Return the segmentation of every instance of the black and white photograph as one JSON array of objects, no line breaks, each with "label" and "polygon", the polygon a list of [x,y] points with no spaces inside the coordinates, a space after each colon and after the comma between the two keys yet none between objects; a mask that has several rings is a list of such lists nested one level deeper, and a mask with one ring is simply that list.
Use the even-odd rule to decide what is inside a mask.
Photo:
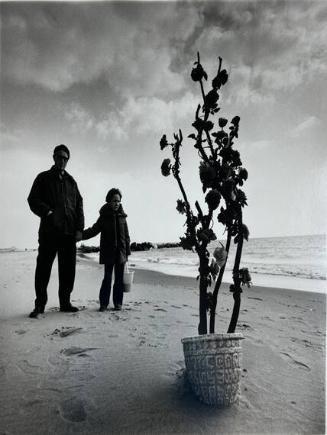
[{"label": "black and white photograph", "polygon": [[135,434],[325,434],[326,407],[327,133],[327,4],[325,0],[266,0],[64,1],[0,1],[0,405],[0,435]]}]

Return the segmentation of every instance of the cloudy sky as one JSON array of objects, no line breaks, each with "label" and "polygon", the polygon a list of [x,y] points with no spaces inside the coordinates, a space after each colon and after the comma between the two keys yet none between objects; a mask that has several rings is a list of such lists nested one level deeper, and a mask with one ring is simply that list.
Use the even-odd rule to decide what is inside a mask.
[{"label": "cloudy sky", "polygon": [[[229,117],[239,115],[241,119],[238,148],[250,176],[245,187],[249,205],[245,211],[245,219],[252,237],[326,233],[326,152],[327,6],[325,1],[288,1],[169,2],[37,3],[1,3],[1,149],[1,181],[0,185],[1,221],[0,247],[34,247],[37,243],[38,218],[30,212],[26,199],[35,176],[52,165],[52,152],[55,145],[65,142],[72,152],[67,168],[77,181],[84,200],[87,227],[94,223],[109,188],[116,186],[121,189],[133,241],[176,241],[183,233],[183,219],[174,208],[180,195],[174,178],[163,178],[159,169],[163,158],[169,157],[168,150],[160,151],[159,140],[165,132],[169,138],[181,127],[185,138],[193,132],[192,123],[200,95],[197,85],[190,79],[190,72],[198,50],[209,77],[216,73],[218,55],[222,57],[231,78],[220,94],[220,116]],[[201,196],[198,174],[198,159],[191,140],[185,139],[182,154],[182,177],[193,202]]]}]

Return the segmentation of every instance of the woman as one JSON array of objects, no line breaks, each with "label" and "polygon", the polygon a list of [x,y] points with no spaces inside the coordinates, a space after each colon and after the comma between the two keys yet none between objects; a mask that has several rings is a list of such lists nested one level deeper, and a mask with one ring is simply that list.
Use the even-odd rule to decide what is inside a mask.
[{"label": "woman", "polygon": [[106,197],[106,202],[99,211],[100,215],[96,223],[91,227],[83,231],[83,240],[91,238],[100,233],[100,264],[104,264],[104,278],[101,286],[99,295],[100,307],[99,311],[106,311],[109,304],[113,269],[115,272],[115,279],[113,287],[113,302],[115,310],[121,310],[123,302],[123,294],[124,290],[123,279],[124,267],[130,253],[130,238],[126,218],[127,216],[123,210],[121,203],[122,195],[118,188],[111,188]]}]

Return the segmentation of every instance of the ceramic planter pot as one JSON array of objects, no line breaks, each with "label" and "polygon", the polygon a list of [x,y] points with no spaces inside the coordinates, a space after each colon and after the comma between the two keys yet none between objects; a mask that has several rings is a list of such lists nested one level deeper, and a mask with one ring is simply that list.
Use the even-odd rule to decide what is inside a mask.
[{"label": "ceramic planter pot", "polygon": [[241,359],[242,353],[241,342],[244,337],[241,333],[227,334],[212,334],[202,335],[182,339],[186,369],[187,376],[193,390],[200,400],[209,405],[220,406],[229,406],[238,400],[240,393],[241,365]]}]

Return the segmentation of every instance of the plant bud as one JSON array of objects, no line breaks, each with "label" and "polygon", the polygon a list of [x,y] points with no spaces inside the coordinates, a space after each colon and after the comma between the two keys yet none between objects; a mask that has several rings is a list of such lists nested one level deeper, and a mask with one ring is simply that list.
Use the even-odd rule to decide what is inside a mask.
[{"label": "plant bud", "polygon": [[248,176],[248,172],[247,171],[245,168],[241,168],[239,171],[239,175],[240,179],[245,180],[247,180]]},{"label": "plant bud", "polygon": [[217,209],[218,206],[220,201],[221,196],[217,189],[211,189],[207,194],[205,198],[205,200],[207,203],[210,210],[214,210]]},{"label": "plant bud", "polygon": [[160,141],[160,147],[162,151],[164,148],[168,146],[168,144],[167,140],[166,135],[163,135]]},{"label": "plant bud", "polygon": [[235,125],[235,126],[239,126],[238,125],[240,121],[240,117],[239,116],[235,116],[231,121],[231,123]]},{"label": "plant bud", "polygon": [[203,68],[201,64],[198,63],[196,67],[192,69],[191,73],[191,77],[193,81],[199,81],[203,79],[203,78],[207,79],[207,75]]},{"label": "plant bud", "polygon": [[223,118],[219,118],[219,125],[221,128],[225,127],[228,121],[227,119]]},{"label": "plant bud", "polygon": [[218,89],[227,82],[228,78],[228,74],[226,70],[224,69],[221,71],[220,71],[218,75],[213,79],[212,84],[213,88]]},{"label": "plant bud", "polygon": [[164,159],[161,166],[161,171],[163,176],[169,176],[170,174],[171,168],[170,159]]},{"label": "plant bud", "polygon": [[199,230],[198,233],[198,239],[201,241],[208,243],[211,241],[216,240],[217,237],[216,236],[212,229],[205,229],[203,230]]},{"label": "plant bud", "polygon": [[200,178],[202,183],[206,183],[208,185],[215,179],[216,175],[216,171],[211,165],[207,163],[201,162],[200,165],[199,170]]},{"label": "plant bud", "polygon": [[219,98],[219,96],[216,90],[214,89],[213,89],[205,96],[204,101],[204,103],[207,108],[210,108],[214,106],[217,102]]}]

